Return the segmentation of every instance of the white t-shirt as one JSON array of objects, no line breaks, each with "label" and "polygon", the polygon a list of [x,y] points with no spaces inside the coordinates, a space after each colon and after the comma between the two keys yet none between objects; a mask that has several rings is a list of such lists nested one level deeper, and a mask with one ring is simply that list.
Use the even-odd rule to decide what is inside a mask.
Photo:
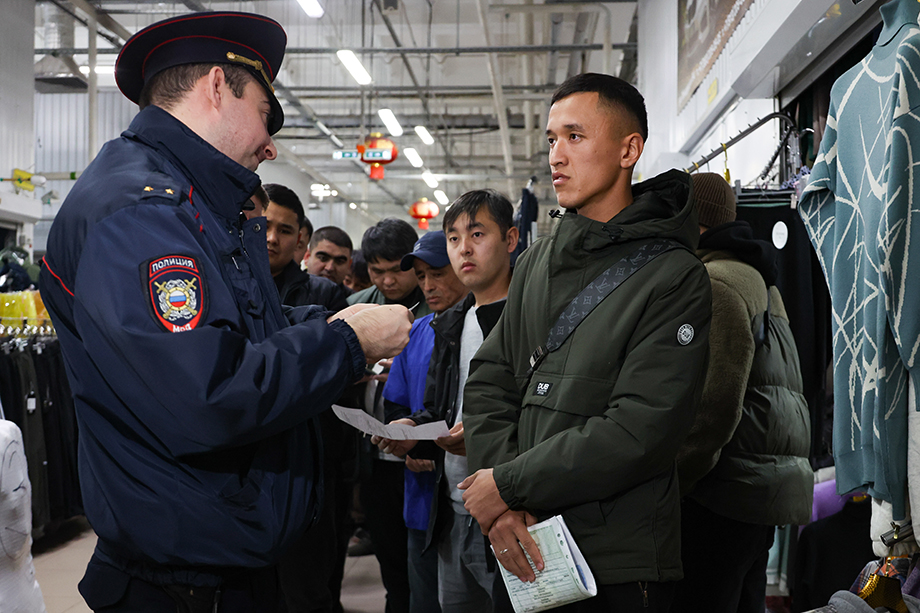
[{"label": "white t-shirt", "polygon": [[[463,396],[463,390],[469,374],[471,360],[485,339],[476,314],[477,307],[473,306],[466,312],[460,343],[459,381],[456,416],[454,423],[462,422]],[[468,476],[467,457],[446,453],[445,457],[444,472],[448,482],[448,488],[455,513],[469,514],[463,506],[462,493],[456,486]]]}]

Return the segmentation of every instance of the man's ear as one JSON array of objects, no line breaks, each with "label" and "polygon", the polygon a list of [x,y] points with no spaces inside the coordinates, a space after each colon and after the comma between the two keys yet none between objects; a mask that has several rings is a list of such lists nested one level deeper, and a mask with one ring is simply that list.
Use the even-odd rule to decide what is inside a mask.
[{"label": "man's ear", "polygon": [[624,137],[622,141],[622,154],[620,164],[622,168],[633,168],[639,160],[644,149],[644,140],[640,133],[633,133]]},{"label": "man's ear", "polygon": [[506,233],[506,237],[508,245],[507,248],[508,253],[512,253],[515,249],[518,243],[520,237],[519,230],[516,226],[512,226]]},{"label": "man's ear", "polygon": [[226,80],[224,72],[222,68],[218,66],[213,66],[205,77],[206,88],[205,93],[207,99],[214,108],[220,108],[223,95],[223,90],[226,84]]}]

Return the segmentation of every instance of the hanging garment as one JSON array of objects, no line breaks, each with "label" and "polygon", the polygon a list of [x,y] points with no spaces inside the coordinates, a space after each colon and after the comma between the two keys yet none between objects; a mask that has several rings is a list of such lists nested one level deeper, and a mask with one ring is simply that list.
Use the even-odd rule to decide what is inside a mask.
[{"label": "hanging garment", "polygon": [[44,613],[45,609],[41,591],[35,577],[31,553],[31,536],[30,497],[31,491],[20,429],[10,421],[0,420],[0,611]]},{"label": "hanging garment", "polygon": [[867,499],[860,502],[847,501],[839,512],[811,523],[802,530],[797,546],[794,570],[792,612],[806,611],[824,605],[836,591],[846,589],[866,564],[876,558],[869,535],[871,504]]},{"label": "hanging garment", "polygon": [[57,338],[38,337],[30,340],[28,346],[35,369],[38,395],[41,399],[42,422],[46,443],[50,520],[63,520],[83,513],[78,479],[76,447],[76,432],[74,408]]},{"label": "hanging garment", "polygon": [[872,496],[892,502],[894,519],[903,519],[906,511],[907,467],[907,377],[920,382],[916,353],[920,347],[920,318],[915,317],[920,301],[920,287],[915,280],[920,268],[920,191],[915,183],[916,160],[920,157],[920,117],[911,110],[920,104],[920,29],[916,23],[920,6],[916,0],[896,0],[880,7],[884,25],[875,48],[862,62],[843,75],[832,87],[826,132],[799,209],[827,279],[832,299],[835,409],[834,448],[839,492],[867,487]]},{"label": "hanging garment", "polygon": [[536,223],[539,209],[538,201],[530,187],[522,189],[522,196],[520,206],[518,211],[514,218],[514,224],[519,230],[519,241],[512,255],[512,265],[514,265],[516,259],[536,238],[534,231],[534,224]]},{"label": "hanging garment", "polygon": [[33,512],[32,521],[33,529],[40,529],[50,522],[50,506],[48,486],[47,453],[39,392],[36,374],[31,354],[26,351],[24,343],[11,353],[15,367],[19,375],[21,397],[23,410],[21,427],[28,466],[29,479],[32,485],[32,506]]}]

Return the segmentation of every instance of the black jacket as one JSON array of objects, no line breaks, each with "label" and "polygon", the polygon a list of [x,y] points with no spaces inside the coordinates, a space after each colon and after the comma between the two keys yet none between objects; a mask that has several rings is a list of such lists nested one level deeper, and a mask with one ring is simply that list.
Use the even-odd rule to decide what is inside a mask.
[{"label": "black jacket", "polygon": [[[435,332],[435,341],[428,373],[424,401],[425,410],[410,417],[418,424],[444,420],[453,427],[456,416],[460,366],[460,343],[466,313],[475,303],[475,296],[471,293],[460,302],[433,319],[431,325]],[[431,441],[422,441],[408,454],[412,457],[434,459],[437,478],[436,495],[433,500],[426,539],[426,548],[431,544],[446,519],[443,515],[439,518],[439,508],[450,509],[450,504],[441,505],[440,501],[449,499],[443,474],[445,452]],[[488,336],[502,314],[506,301],[502,300],[477,308],[476,314],[484,337]]]},{"label": "black jacket", "polygon": [[278,288],[281,301],[283,305],[293,306],[320,305],[330,311],[337,312],[347,307],[347,293],[343,288],[328,279],[310,274],[303,270],[292,260],[274,279],[275,283]]}]

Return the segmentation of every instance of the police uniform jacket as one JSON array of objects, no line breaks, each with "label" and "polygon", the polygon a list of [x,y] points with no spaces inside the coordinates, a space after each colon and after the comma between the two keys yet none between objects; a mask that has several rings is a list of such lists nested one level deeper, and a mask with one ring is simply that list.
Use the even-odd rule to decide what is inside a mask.
[{"label": "police uniform jacket", "polygon": [[99,538],[97,553],[130,573],[160,582],[206,583],[225,567],[262,567],[274,563],[282,549],[310,520],[316,506],[319,444],[314,421],[363,370],[364,356],[355,333],[343,321],[326,325],[326,313],[315,306],[283,311],[269,270],[263,217],[240,222],[241,206],[259,184],[259,177],[216,150],[168,113],[152,105],[141,111],[121,137],[106,144],[71,191],[51,228],[42,276],[44,299],[59,334],[78,416],[80,476],[87,516]]}]

